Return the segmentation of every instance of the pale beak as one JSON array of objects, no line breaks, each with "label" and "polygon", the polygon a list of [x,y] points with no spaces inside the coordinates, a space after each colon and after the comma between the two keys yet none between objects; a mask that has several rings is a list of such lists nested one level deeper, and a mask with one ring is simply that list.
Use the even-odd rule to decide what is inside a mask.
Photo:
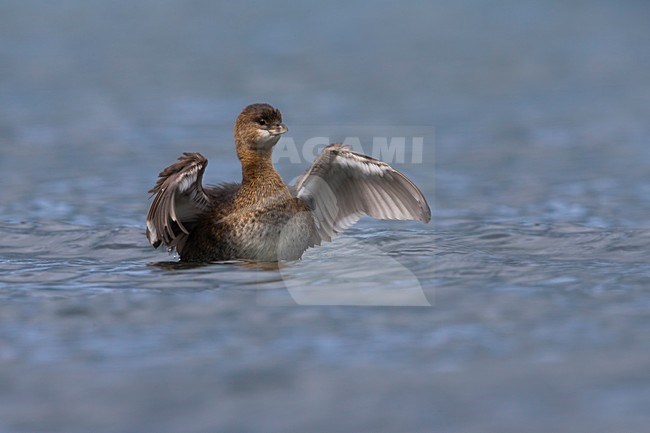
[{"label": "pale beak", "polygon": [[271,135],[280,135],[285,133],[289,130],[288,129],[283,123],[280,123],[273,126],[273,127],[268,130]]}]

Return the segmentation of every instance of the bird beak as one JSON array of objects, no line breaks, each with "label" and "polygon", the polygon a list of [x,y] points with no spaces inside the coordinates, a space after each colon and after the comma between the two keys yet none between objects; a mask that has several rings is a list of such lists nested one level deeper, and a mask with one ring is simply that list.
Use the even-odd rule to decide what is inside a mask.
[{"label": "bird beak", "polygon": [[272,135],[280,135],[285,133],[289,130],[288,129],[283,123],[278,124],[274,125],[274,127],[269,129],[269,133]]}]

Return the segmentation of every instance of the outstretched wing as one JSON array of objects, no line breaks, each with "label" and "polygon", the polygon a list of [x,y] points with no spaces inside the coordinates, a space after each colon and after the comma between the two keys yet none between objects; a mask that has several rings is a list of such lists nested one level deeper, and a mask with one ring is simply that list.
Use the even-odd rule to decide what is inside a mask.
[{"label": "outstretched wing", "polygon": [[147,228],[146,234],[150,243],[156,248],[162,243],[170,248],[181,249],[189,233],[188,225],[196,221],[199,215],[209,209],[210,199],[203,189],[202,182],[203,174],[208,161],[205,157],[198,153],[184,153],[177,162],[166,168],[161,172],[155,185],[149,192],[155,195],[148,213],[146,222]]},{"label": "outstretched wing", "polygon": [[326,147],[306,173],[298,179],[294,187],[297,197],[305,201],[313,211],[319,237],[323,240],[330,241],[333,235],[355,223],[363,214],[380,219],[417,220],[427,223],[431,217],[431,211],[422,193],[412,181],[389,165],[370,157],[351,151],[348,146],[337,143]]}]

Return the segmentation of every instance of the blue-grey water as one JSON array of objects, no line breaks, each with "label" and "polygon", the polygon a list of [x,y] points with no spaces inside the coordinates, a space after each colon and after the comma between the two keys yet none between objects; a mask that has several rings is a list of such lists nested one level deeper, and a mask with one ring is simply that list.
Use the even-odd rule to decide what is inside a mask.
[{"label": "blue-grey water", "polygon": [[[650,125],[650,4],[643,1],[597,1],[317,2],[44,1],[0,1],[0,432],[311,432],[647,432],[650,424]],[[241,107],[259,100],[280,107],[299,151],[310,135],[339,139],[357,135],[366,146],[374,128],[407,138],[407,159],[391,162],[419,185],[433,207],[433,221],[427,225],[365,219],[333,242],[307,252],[302,260],[275,268],[236,264],[218,264],[195,268],[163,264],[175,259],[149,246],[143,233],[148,194],[158,172],[184,151],[200,151],[209,158],[206,182],[237,180],[240,173],[232,142],[232,124]],[[306,169],[309,161],[279,158],[277,168],[288,181]],[[423,136],[422,161],[409,159],[411,137]]]}]

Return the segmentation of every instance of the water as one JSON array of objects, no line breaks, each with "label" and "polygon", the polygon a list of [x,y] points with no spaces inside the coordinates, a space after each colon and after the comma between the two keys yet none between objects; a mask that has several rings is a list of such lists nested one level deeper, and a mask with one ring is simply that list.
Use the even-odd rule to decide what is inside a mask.
[{"label": "water", "polygon": [[[365,2],[197,4],[162,2],[3,2],[0,6],[0,351],[0,432],[245,431],[647,432],[650,397],[650,273],[648,266],[650,191],[648,9],[644,2],[505,2],[495,5],[467,0],[450,4]],[[337,140],[360,130],[426,131],[422,163],[394,164],[417,182],[434,207],[431,225],[364,220],[330,244],[308,251],[301,261],[272,268],[236,263],[191,267],[169,264],[174,258],[149,247],[143,233],[148,194],[157,172],[184,150],[198,150],[210,159],[205,179],[212,183],[240,177],[231,137],[234,118],[244,104],[266,100],[280,107],[299,147],[310,130],[328,131]],[[301,173],[309,162],[281,159],[276,166],[287,180]]]}]

